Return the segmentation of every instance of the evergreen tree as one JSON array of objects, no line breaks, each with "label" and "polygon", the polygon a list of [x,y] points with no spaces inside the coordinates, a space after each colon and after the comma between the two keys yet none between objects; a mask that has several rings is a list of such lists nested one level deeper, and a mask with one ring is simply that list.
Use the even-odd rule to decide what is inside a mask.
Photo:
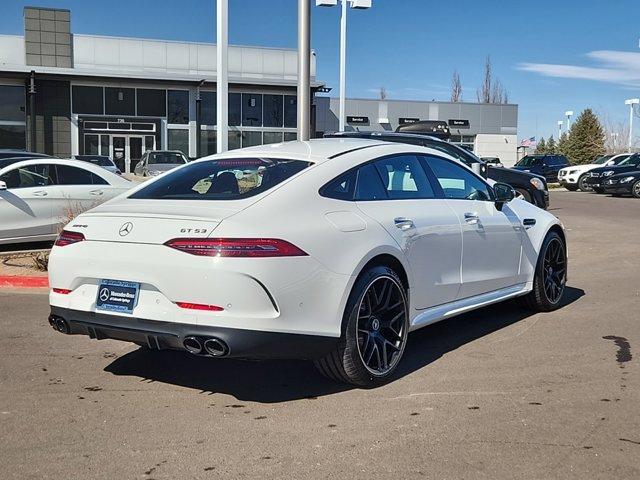
[{"label": "evergreen tree", "polygon": [[550,136],[546,143],[546,151],[545,153],[551,154],[555,154],[556,152],[556,143],[553,136]]},{"label": "evergreen tree", "polygon": [[565,132],[561,135],[556,147],[556,153],[566,156],[570,161],[571,159],[569,145],[569,135]]},{"label": "evergreen tree", "polygon": [[604,130],[599,120],[591,109],[585,109],[580,115],[572,126],[569,135],[568,145],[569,155],[572,162],[576,164],[586,164],[590,163],[596,158],[605,152],[605,148],[604,144],[605,138]]},{"label": "evergreen tree", "polygon": [[540,141],[536,144],[535,154],[542,154],[546,153],[546,149],[547,149],[546,143],[544,137],[541,137]]}]

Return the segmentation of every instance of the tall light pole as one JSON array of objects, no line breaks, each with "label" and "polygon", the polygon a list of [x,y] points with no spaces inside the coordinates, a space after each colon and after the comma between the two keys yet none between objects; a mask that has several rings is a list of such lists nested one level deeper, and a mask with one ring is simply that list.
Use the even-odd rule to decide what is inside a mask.
[{"label": "tall light pole", "polygon": [[[217,54],[216,87],[216,95],[217,105],[216,118],[217,128],[216,149],[217,153],[222,153],[228,151],[228,0],[216,0],[217,43],[216,50]],[[198,131],[197,139],[202,133]]]},{"label": "tall light pole", "polygon": [[563,121],[559,121],[557,122],[558,128],[558,140],[560,140],[562,133]]},{"label": "tall light pole", "polygon": [[[339,85],[339,131],[345,131],[346,105],[346,45],[347,23],[347,6],[357,9],[364,9],[371,8],[372,0],[341,0],[340,42],[340,62]],[[316,6],[336,6],[339,0],[316,0]]]},{"label": "tall light pole", "polygon": [[629,125],[629,134],[628,147],[630,153],[632,149],[633,127],[633,113],[634,105],[640,104],[640,99],[635,98],[625,100],[625,104],[630,106],[630,110]]},{"label": "tall light pole", "polygon": [[310,0],[298,0],[298,60],[297,107],[298,140],[307,141],[310,137],[310,35]]},{"label": "tall light pole", "polygon": [[567,111],[566,110],[565,115],[567,118],[567,124],[566,133],[569,134],[571,126],[571,117],[573,116],[574,112],[572,111]]}]

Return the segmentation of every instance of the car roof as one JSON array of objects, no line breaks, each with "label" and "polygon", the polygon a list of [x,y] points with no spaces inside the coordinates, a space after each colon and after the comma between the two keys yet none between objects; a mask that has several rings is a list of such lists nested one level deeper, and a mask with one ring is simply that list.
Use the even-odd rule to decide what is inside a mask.
[{"label": "car roof", "polygon": [[0,173],[9,168],[12,170],[16,168],[20,168],[31,165],[48,164],[65,165],[72,166],[84,169],[96,174],[101,177],[107,176],[107,178],[111,184],[122,184],[129,181],[119,176],[110,172],[102,167],[96,165],[82,160],[72,159],[44,158],[40,158],[38,159],[28,159],[13,163],[4,167],[0,168]]},{"label": "car roof", "polygon": [[[390,143],[377,140],[350,138],[323,138],[321,139],[313,139],[306,141],[295,141],[249,147],[237,150],[232,150],[220,155],[214,156],[217,158],[248,157],[252,156],[280,158],[303,159],[317,163],[321,163],[329,159],[354,151],[377,146],[391,145]],[[199,158],[198,161],[215,157],[213,156]]]},{"label": "car roof", "polygon": [[381,131],[344,131],[340,132],[335,132],[324,136],[327,138],[346,137],[355,138],[362,138],[367,137],[372,138],[381,137],[385,137],[401,139],[405,138],[408,139],[420,139],[444,143],[449,143],[442,139],[430,135],[422,134],[397,132]]}]

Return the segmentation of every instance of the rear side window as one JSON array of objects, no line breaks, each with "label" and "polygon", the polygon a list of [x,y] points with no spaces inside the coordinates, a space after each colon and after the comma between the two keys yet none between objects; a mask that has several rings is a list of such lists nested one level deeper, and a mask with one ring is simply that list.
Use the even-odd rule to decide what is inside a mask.
[{"label": "rear side window", "polygon": [[56,165],[57,177],[57,183],[61,185],[104,185],[109,183],[99,176],[87,170],[66,165]]},{"label": "rear side window", "polygon": [[233,200],[247,198],[267,191],[308,167],[312,164],[306,161],[263,158],[241,158],[239,159],[230,159],[199,161],[174,171],[133,194],[128,198],[141,199],[200,200]]}]

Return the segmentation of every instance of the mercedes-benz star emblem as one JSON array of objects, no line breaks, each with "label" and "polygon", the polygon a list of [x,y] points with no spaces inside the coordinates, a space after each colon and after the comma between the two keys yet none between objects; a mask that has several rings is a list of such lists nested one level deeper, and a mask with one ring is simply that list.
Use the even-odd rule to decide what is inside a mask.
[{"label": "mercedes-benz star emblem", "polygon": [[102,288],[100,291],[99,297],[102,302],[103,300],[103,302],[108,300],[110,296],[110,292],[108,288]]},{"label": "mercedes-benz star emblem", "polygon": [[126,222],[120,227],[119,231],[119,235],[121,236],[125,236],[129,234],[133,229],[133,223],[131,222]]}]

